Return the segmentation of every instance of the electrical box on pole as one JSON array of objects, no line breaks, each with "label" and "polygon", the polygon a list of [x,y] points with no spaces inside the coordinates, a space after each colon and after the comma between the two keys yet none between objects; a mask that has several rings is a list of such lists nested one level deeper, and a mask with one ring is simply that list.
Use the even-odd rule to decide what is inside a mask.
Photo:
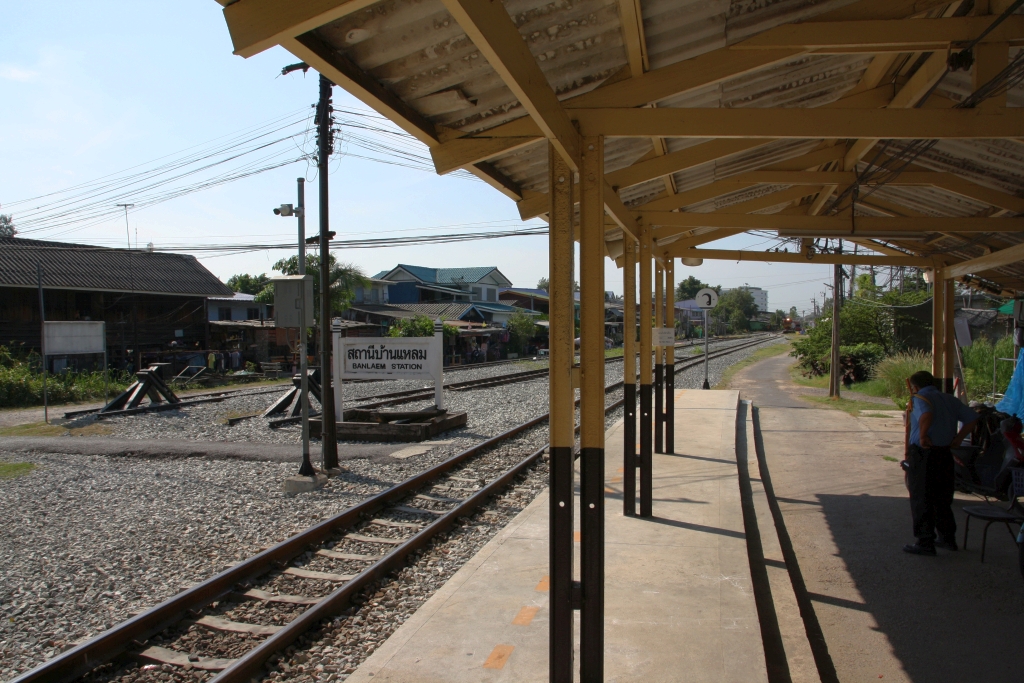
[{"label": "electrical box on pole", "polygon": [[[300,318],[300,307],[305,292],[305,310],[311,313],[314,309],[313,288],[314,277],[310,275],[298,275],[294,276],[282,276],[270,278],[275,287],[274,308],[274,320],[277,328],[299,328],[303,321]],[[308,327],[312,321],[308,320],[304,322]]]}]

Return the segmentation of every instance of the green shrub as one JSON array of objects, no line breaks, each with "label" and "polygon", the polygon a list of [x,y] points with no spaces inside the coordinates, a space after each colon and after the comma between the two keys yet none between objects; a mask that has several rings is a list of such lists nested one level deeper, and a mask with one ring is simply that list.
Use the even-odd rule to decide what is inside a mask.
[{"label": "green shrub", "polygon": [[930,354],[918,351],[908,351],[893,355],[878,362],[872,373],[873,378],[883,383],[886,393],[901,409],[905,408],[908,397],[906,386],[906,379],[919,370],[931,370],[931,358]]},{"label": "green shrub", "polygon": [[[964,376],[969,398],[979,400],[986,398],[993,391],[993,358],[1013,358],[1015,350],[1012,337],[1005,336],[994,343],[984,336],[974,340],[971,346],[963,347]],[[1013,374],[1013,363],[1002,361],[995,364],[995,392],[1004,393]]]},{"label": "green shrub", "polygon": [[[43,377],[40,371],[38,354],[33,353],[21,358],[15,357],[7,347],[0,345],[0,407],[23,407],[43,404]],[[104,398],[104,378],[102,372],[65,372],[47,376],[47,393],[49,403],[56,404]],[[129,373],[121,371],[110,371],[109,386],[111,396],[123,390],[134,380]]]}]

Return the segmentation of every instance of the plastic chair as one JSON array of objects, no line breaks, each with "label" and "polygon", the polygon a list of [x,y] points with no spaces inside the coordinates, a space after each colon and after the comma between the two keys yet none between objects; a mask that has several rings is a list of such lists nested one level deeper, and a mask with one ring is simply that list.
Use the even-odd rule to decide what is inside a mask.
[{"label": "plastic chair", "polygon": [[983,537],[981,549],[981,562],[984,562],[988,528],[994,523],[1004,523],[1015,543],[1018,537],[1011,528],[1011,524],[1019,525],[1024,523],[1024,509],[1018,501],[1018,496],[1024,496],[1024,468],[1012,468],[1012,476],[1010,504],[1007,509],[991,505],[964,506],[963,511],[966,516],[963,547],[966,551],[970,520],[974,517],[987,522],[983,532]]}]

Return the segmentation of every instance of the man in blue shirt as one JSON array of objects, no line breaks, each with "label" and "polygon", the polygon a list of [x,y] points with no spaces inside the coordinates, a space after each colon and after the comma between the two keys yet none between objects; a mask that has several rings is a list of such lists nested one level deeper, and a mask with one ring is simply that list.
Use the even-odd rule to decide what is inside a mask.
[{"label": "man in blue shirt", "polygon": [[[906,452],[907,478],[916,543],[904,545],[904,551],[913,554],[935,556],[937,546],[953,551],[958,549],[955,539],[956,523],[951,508],[954,490],[954,466],[950,447],[959,446],[978,418],[978,414],[952,395],[943,393],[934,387],[935,381],[931,373],[920,371],[909,377],[913,394],[908,421]],[[963,425],[958,431],[958,422]]]}]

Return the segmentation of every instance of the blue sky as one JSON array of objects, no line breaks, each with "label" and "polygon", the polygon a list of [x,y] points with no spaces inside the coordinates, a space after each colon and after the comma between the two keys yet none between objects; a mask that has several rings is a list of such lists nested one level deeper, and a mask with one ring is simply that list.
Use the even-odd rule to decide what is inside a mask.
[{"label": "blue sky", "polygon": [[[301,116],[318,94],[315,74],[278,77],[281,67],[298,60],[278,47],[246,60],[234,55],[219,4],[211,0],[180,0],[176,2],[108,2],[6,3],[0,25],[0,95],[0,212],[13,213],[16,225],[27,204],[4,207],[9,203],[49,193],[142,164],[287,115]],[[488,224],[498,230],[520,225],[514,203],[482,182],[343,156],[331,165],[331,227],[344,239],[455,231],[451,226]],[[317,226],[315,170],[301,162],[132,212],[128,217],[132,241],[168,246],[238,243],[281,243],[293,239],[296,221],[273,216],[272,207],[295,199],[295,178],[307,175],[308,231]],[[338,258],[357,264],[369,275],[401,263],[439,267],[494,265],[519,286],[532,286],[547,273],[546,237],[516,237],[506,239],[445,245],[345,250]],[[677,277],[693,274],[703,280],[728,287],[747,283],[769,289],[769,306],[809,310],[811,297],[820,297],[831,268],[821,265],[708,262],[696,269],[677,265]],[[95,225],[42,229],[22,236],[114,246],[126,245],[124,217],[113,216]],[[285,251],[263,251],[228,255],[196,254],[222,280],[238,272],[268,272]],[[761,237],[739,236],[715,243],[725,248],[766,248]],[[621,292],[621,272],[609,261],[606,268],[606,289]],[[366,108],[346,93],[335,88],[335,106]]]}]

